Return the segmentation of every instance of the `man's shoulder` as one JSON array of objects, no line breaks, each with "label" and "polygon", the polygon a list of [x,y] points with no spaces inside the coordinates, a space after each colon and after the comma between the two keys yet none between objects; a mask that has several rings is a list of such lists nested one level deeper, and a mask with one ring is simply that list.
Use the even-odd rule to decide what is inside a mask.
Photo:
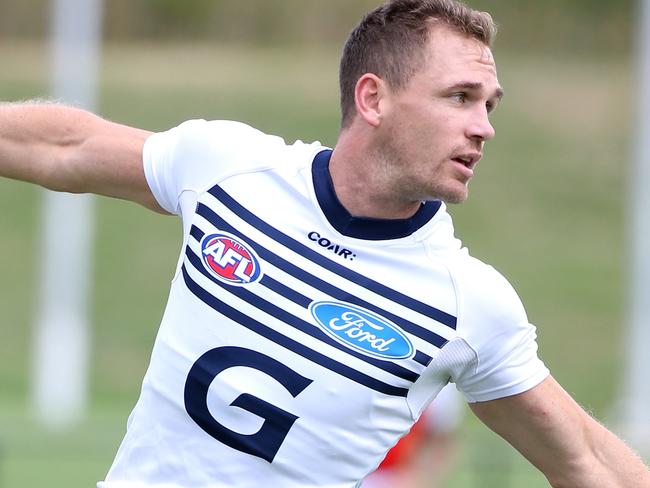
[{"label": "man's shoulder", "polygon": [[157,160],[166,160],[177,174],[198,172],[203,175],[226,174],[233,172],[246,172],[278,166],[286,168],[296,164],[303,164],[322,148],[319,142],[309,144],[298,141],[288,145],[282,137],[268,134],[245,123],[227,120],[212,120],[196,119],[186,121],[166,131],[153,134],[145,143],[145,152],[157,156]]},{"label": "man's shoulder", "polygon": [[462,315],[467,318],[472,317],[476,318],[480,317],[502,325],[513,322],[527,321],[525,310],[520,298],[508,279],[500,272],[492,266],[472,256],[466,251],[459,252],[451,269],[456,287]]},{"label": "man's shoulder", "polygon": [[289,145],[280,137],[267,134],[244,123],[225,120],[210,121],[198,119],[187,121],[171,129],[151,135],[144,144],[143,161],[147,180],[161,206],[168,211],[174,213],[177,209],[179,196],[185,191],[191,191],[198,194],[213,186],[217,182],[233,176],[273,169],[282,169],[286,171],[294,171],[309,164],[310,159],[321,147],[318,143],[306,144],[299,142]]},{"label": "man's shoulder", "polygon": [[267,145],[286,145],[281,137],[270,135],[243,122],[227,120],[216,120],[194,119],[184,122],[173,128],[158,134],[176,139],[178,144],[185,144],[193,146],[211,146],[234,147],[238,146],[242,149],[250,149],[257,148],[260,144]]},{"label": "man's shoulder", "polygon": [[270,134],[242,122],[227,120],[208,120],[198,119],[186,121],[168,132],[176,141],[176,152],[180,154],[188,154],[207,157],[211,159],[225,162],[229,160],[235,162],[241,168],[247,161],[254,165],[266,165],[281,164],[285,166],[293,161],[301,161],[323,146],[318,141],[311,143],[304,143],[299,140],[289,144],[281,136]]}]

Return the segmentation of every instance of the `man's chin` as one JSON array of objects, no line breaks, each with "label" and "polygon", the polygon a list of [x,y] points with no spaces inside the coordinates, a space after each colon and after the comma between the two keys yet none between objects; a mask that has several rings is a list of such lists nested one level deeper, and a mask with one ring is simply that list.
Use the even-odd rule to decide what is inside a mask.
[{"label": "man's chin", "polygon": [[468,191],[466,187],[461,191],[451,191],[441,196],[437,199],[441,200],[447,204],[459,204],[465,202],[468,198]]},{"label": "man's chin", "polygon": [[467,200],[468,196],[466,196],[462,198],[448,198],[442,199],[443,202],[447,204],[459,204],[463,203]]},{"label": "man's chin", "polygon": [[458,184],[445,187],[423,188],[421,194],[422,196],[416,200],[425,201],[442,201],[448,204],[459,204],[466,201],[469,193],[467,184],[463,185],[461,182],[457,182]]}]

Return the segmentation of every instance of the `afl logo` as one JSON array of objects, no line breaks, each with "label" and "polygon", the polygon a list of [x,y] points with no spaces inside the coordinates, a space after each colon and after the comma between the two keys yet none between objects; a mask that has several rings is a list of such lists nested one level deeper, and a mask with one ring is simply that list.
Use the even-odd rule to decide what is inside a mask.
[{"label": "afl logo", "polygon": [[201,242],[202,257],[204,264],[211,275],[223,282],[233,285],[244,285],[257,281],[261,274],[259,259],[254,252],[251,247],[232,235],[224,232],[205,236]]},{"label": "afl logo", "polygon": [[323,301],[325,302],[315,302],[310,305],[311,314],[316,320],[321,329],[331,337],[344,345],[367,355],[383,359],[399,359],[412,358],[414,351],[413,345],[399,327],[386,319],[370,311],[348,303]]}]

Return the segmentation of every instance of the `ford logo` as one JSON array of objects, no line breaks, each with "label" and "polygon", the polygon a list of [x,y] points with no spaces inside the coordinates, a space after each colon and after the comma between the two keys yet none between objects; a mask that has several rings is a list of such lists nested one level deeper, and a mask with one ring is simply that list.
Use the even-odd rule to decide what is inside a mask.
[{"label": "ford logo", "polygon": [[310,306],[311,313],[322,330],[341,344],[367,355],[384,359],[403,359],[412,357],[414,349],[410,341],[397,325],[378,315],[360,307],[348,303],[323,301],[324,302],[313,302]]}]

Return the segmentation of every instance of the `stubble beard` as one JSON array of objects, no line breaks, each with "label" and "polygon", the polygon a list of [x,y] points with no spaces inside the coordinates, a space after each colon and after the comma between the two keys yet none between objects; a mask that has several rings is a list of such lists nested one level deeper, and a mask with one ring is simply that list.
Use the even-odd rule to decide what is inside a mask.
[{"label": "stubble beard", "polygon": [[[455,191],[451,190],[447,191],[446,195],[442,195],[439,199],[449,204],[459,204],[463,203],[467,200],[468,196],[468,186],[467,182],[464,186],[462,191]],[[462,183],[458,182],[456,183],[460,185]]]},{"label": "stubble beard", "polygon": [[[434,163],[429,162],[416,164],[416,168],[424,168],[418,171],[412,172],[412,162],[404,156],[407,152],[390,141],[386,141],[379,150],[378,179],[382,180],[386,188],[390,188],[396,199],[406,202],[427,201],[441,200],[446,203],[453,204],[463,203],[468,197],[468,182],[463,183],[451,175],[444,175],[445,161]],[[437,171],[425,171],[432,168],[433,163]]]}]

